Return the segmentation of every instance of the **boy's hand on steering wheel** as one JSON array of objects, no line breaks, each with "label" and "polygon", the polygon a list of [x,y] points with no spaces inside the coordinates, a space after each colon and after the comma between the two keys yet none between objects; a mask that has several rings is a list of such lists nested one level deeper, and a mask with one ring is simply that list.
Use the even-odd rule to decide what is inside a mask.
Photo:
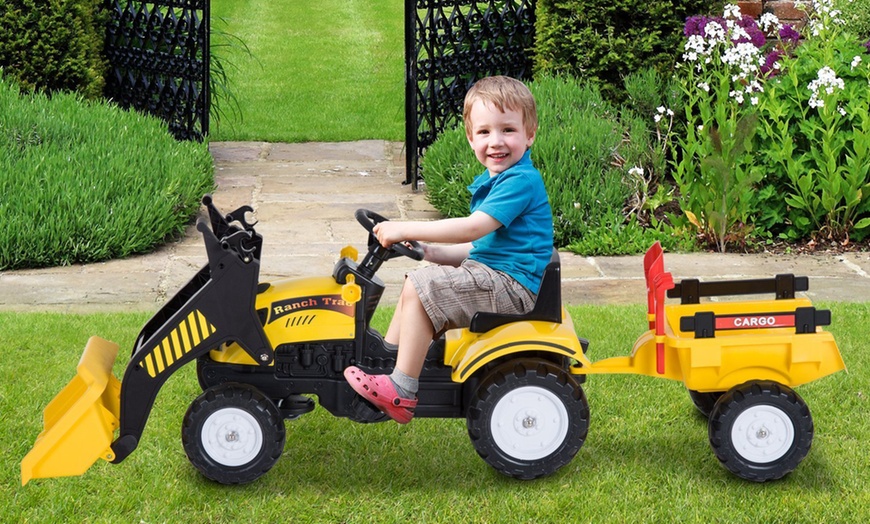
[{"label": "boy's hand on steering wheel", "polygon": [[375,225],[372,232],[383,247],[388,248],[394,244],[406,240],[401,232],[402,222],[384,221]]}]

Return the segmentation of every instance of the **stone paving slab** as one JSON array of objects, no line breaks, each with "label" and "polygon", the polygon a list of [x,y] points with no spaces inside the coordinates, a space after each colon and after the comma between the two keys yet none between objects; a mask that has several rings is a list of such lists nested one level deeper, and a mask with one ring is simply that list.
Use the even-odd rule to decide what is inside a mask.
[{"label": "stone paving slab", "polygon": [[[209,145],[215,162],[216,189],[213,194],[216,205],[226,213],[246,204],[254,208],[259,231],[264,237],[264,250],[261,262],[261,280],[330,275],[342,247],[349,244],[364,254],[367,235],[354,218],[355,209],[366,208],[392,219],[427,220],[441,217],[426,201],[425,190],[415,192],[405,184],[403,144],[372,140],[346,143],[284,144],[223,142]],[[0,272],[0,310],[83,312],[110,311],[155,311],[207,262],[200,234],[191,226],[182,238],[152,253],[103,263],[37,270]],[[780,272],[810,277],[810,297],[816,301],[870,301],[870,253],[851,253],[843,255],[752,255],[703,253],[699,254],[665,254],[665,267],[676,279],[691,278],[711,280],[771,277]],[[569,304],[640,304],[646,301],[641,257],[583,257],[566,252],[562,253],[563,301]],[[394,304],[406,272],[423,264],[399,257],[388,262],[378,274],[388,286],[382,303]]]}]

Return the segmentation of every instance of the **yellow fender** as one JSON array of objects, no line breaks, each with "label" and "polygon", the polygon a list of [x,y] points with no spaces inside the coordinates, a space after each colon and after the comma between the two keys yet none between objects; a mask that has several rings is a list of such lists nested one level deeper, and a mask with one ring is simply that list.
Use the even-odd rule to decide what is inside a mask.
[{"label": "yellow fender", "polygon": [[563,308],[563,323],[539,321],[529,321],[515,322],[501,326],[484,333],[474,333],[466,329],[451,330],[445,336],[445,364],[453,368],[452,381],[463,383],[479,369],[488,363],[506,356],[530,351],[549,352],[576,360],[585,365],[590,364],[583,354],[582,346],[574,330],[573,321]]}]

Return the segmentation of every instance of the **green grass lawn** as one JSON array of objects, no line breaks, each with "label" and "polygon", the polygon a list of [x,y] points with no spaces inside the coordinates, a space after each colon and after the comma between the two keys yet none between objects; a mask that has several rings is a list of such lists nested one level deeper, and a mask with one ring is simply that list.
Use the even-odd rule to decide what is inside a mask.
[{"label": "green grass lawn", "polygon": [[242,0],[214,0],[211,5],[214,30],[239,38],[250,51],[250,57],[232,40],[215,35],[212,40],[214,52],[224,64],[232,89],[241,109],[241,119],[224,104],[227,119],[212,123],[210,141],[261,140],[274,142],[341,141],[369,139],[404,140],[404,60],[403,3],[399,0],[322,0],[315,3],[284,0],[253,2]]},{"label": "green grass lawn", "polygon": [[[476,455],[468,438],[464,420],[419,419],[404,427],[393,423],[363,425],[332,417],[322,407],[288,424],[284,455],[267,475],[249,485],[229,488],[206,480],[188,463],[180,441],[180,426],[187,406],[199,393],[193,365],[172,376],[159,395],[139,448],[121,465],[98,462],[82,477],[35,480],[21,488],[19,464],[42,427],[41,410],[71,377],[87,338],[94,333],[122,344],[115,372],[119,377],[145,315],[73,315],[0,313],[0,373],[0,406],[6,439],[1,451],[0,522],[473,522],[477,523],[544,522],[807,522],[867,522],[870,518],[868,379],[870,364],[865,342],[870,338],[870,304],[825,304],[833,310],[833,330],[849,370],[797,388],[813,413],[816,432],[812,450],[800,466],[783,480],[760,485],[737,479],[718,464],[707,441],[707,424],[696,412],[681,384],[647,377],[610,375],[590,377],[584,388],[590,403],[591,424],[587,440],[573,461],[553,476],[530,482],[514,481],[495,472]],[[641,307],[570,307],[578,331],[593,341],[588,354],[594,360],[628,352],[636,336],[644,330],[645,314]],[[389,311],[377,315],[376,326],[383,330]]]}]

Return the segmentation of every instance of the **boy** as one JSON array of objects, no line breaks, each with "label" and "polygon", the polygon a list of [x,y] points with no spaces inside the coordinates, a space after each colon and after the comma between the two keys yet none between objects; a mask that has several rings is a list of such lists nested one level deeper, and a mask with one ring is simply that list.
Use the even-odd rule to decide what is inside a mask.
[{"label": "boy", "polygon": [[472,317],[478,310],[520,315],[532,309],[545,267],[550,259],[553,247],[553,227],[552,214],[541,175],[532,164],[529,149],[535,138],[538,122],[534,98],[525,85],[512,78],[497,76],[481,79],[471,88],[465,98],[463,116],[467,138],[478,160],[486,169],[469,187],[472,194],[471,214],[467,217],[425,222],[380,222],[372,232],[385,248],[397,242],[412,240],[452,245],[423,245],[425,259],[433,264],[408,274],[385,338],[388,344],[398,345],[397,363],[392,375],[369,375],[353,365],[343,373],[354,390],[399,423],[408,423],[413,417],[420,373],[431,341],[446,330],[469,326]]}]

